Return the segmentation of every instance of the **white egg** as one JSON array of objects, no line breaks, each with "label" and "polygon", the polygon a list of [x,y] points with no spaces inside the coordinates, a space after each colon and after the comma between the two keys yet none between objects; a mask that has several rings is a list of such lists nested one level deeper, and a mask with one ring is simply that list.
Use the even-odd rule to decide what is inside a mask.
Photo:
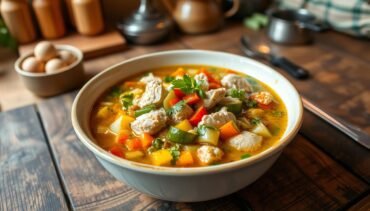
[{"label": "white egg", "polygon": [[50,60],[46,63],[45,68],[45,72],[48,73],[52,73],[59,72],[62,68],[66,66],[66,65],[61,59],[55,58]]},{"label": "white egg", "polygon": [[22,62],[21,67],[21,69],[28,72],[44,72],[44,63],[36,59],[36,58],[32,56],[27,58]]},{"label": "white egg", "polygon": [[71,52],[66,50],[62,50],[57,54],[59,54],[59,58],[68,65],[72,64],[75,60],[76,62],[76,58],[75,55]]},{"label": "white egg", "polygon": [[43,42],[38,43],[34,49],[34,54],[37,59],[45,62],[53,58],[57,57],[57,51],[54,45],[50,42],[46,41],[41,41]]}]

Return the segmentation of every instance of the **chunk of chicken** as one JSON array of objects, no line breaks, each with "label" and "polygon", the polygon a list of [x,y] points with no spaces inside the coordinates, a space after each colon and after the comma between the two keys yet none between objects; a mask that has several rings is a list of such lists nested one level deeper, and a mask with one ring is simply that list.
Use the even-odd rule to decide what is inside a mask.
[{"label": "chunk of chicken", "polygon": [[222,85],[228,89],[234,89],[243,90],[247,92],[251,92],[252,90],[251,86],[247,80],[241,76],[234,74],[229,74],[222,78],[221,83]]},{"label": "chunk of chicken", "polygon": [[234,114],[230,112],[227,111],[226,108],[224,108],[220,110],[220,111],[203,116],[202,120],[200,121],[198,125],[205,125],[212,126],[218,128],[220,127],[231,120],[236,121],[236,118]]},{"label": "chunk of chicken", "polygon": [[150,82],[151,81],[156,80],[160,82],[162,82],[161,78],[157,77],[156,77],[151,73],[149,73],[149,74],[145,76],[140,79],[140,82],[146,83],[146,84]]},{"label": "chunk of chicken", "polygon": [[253,152],[259,149],[262,145],[262,137],[253,133],[247,131],[243,131],[243,132],[231,138],[227,141],[227,144],[233,148],[234,148],[240,151],[247,152]]},{"label": "chunk of chicken", "polygon": [[172,113],[170,118],[172,123],[177,123],[185,119],[187,119],[193,114],[193,110],[189,105],[185,104],[184,104],[181,109],[181,110],[178,111],[176,110]]},{"label": "chunk of chicken", "polygon": [[213,107],[225,97],[226,93],[226,89],[224,88],[219,88],[217,89],[213,89],[206,92],[206,98],[204,100],[204,106],[208,109],[212,108]]},{"label": "chunk of chicken", "polygon": [[197,84],[200,84],[200,88],[205,91],[207,91],[209,88],[209,84],[207,76],[204,73],[200,73],[194,76],[194,80],[195,80]]},{"label": "chunk of chicken", "polygon": [[131,129],[137,134],[147,133],[152,135],[158,132],[164,127],[165,127],[168,119],[165,111],[162,107],[161,109],[155,110],[148,113],[142,115],[137,118],[131,124]]},{"label": "chunk of chicken", "polygon": [[163,87],[160,81],[156,80],[151,80],[146,84],[145,91],[142,96],[138,102],[139,107],[143,108],[142,107],[153,104],[157,105],[157,106],[161,104],[164,98],[166,90]]},{"label": "chunk of chicken", "polygon": [[224,154],[222,150],[217,147],[205,145],[204,145],[197,149],[197,156],[201,163],[206,164],[210,164],[217,161],[221,160],[223,155]]},{"label": "chunk of chicken", "polygon": [[252,99],[258,102],[259,103],[266,105],[270,104],[273,100],[273,97],[271,93],[266,91],[260,91],[262,92],[257,92],[252,94],[250,97]]}]

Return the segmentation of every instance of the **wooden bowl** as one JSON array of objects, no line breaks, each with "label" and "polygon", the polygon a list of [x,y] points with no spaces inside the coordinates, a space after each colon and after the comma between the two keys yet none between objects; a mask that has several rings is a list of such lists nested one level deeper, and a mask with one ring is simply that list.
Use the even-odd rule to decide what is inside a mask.
[{"label": "wooden bowl", "polygon": [[83,54],[81,50],[72,46],[68,45],[55,45],[57,50],[66,50],[73,53],[77,58],[75,62],[63,68],[59,71],[54,73],[34,73],[25,71],[21,69],[21,65],[24,60],[34,54],[31,52],[19,58],[15,63],[15,69],[26,87],[28,89],[36,95],[44,97],[56,95],[76,88],[83,84],[85,77],[83,65]]}]

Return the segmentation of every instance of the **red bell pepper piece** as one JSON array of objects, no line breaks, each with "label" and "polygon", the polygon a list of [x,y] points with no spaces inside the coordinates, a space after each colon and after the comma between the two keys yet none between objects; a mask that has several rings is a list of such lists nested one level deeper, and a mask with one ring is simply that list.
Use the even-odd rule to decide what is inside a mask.
[{"label": "red bell pepper piece", "polygon": [[114,155],[118,157],[122,157],[124,156],[123,151],[121,148],[122,147],[116,146],[112,146],[114,147],[111,147],[109,151]]},{"label": "red bell pepper piece", "polygon": [[202,120],[203,116],[207,114],[207,111],[205,107],[203,106],[202,106],[198,108],[195,113],[189,120],[189,121],[193,126],[197,126],[200,121]]},{"label": "red bell pepper piece", "polygon": [[177,97],[174,98],[170,100],[169,101],[169,105],[172,106],[173,106],[179,102],[181,100]]},{"label": "red bell pepper piece", "polygon": [[266,105],[261,103],[258,103],[258,107],[263,109],[266,110],[273,109],[275,105],[274,104],[273,102],[270,103]]},{"label": "red bell pepper piece", "polygon": [[121,133],[117,141],[117,142],[121,144],[125,144],[126,140],[129,138],[129,135],[124,133],[122,135]]},{"label": "red bell pepper piece", "polygon": [[174,91],[174,93],[177,97],[181,99],[182,98],[186,95],[181,89],[177,88],[176,88],[172,90]]},{"label": "red bell pepper piece", "polygon": [[192,105],[198,103],[200,101],[200,97],[196,94],[198,93],[194,93],[187,95],[184,97],[183,98],[183,99],[187,104]]},{"label": "red bell pepper piece", "polygon": [[212,82],[210,83],[209,84],[209,89],[216,89],[221,87],[221,84],[213,82]]},{"label": "red bell pepper piece", "polygon": [[215,79],[212,75],[212,74],[208,72],[208,71],[203,68],[199,71],[202,73],[206,75],[209,83],[213,83],[220,84],[220,81]]}]

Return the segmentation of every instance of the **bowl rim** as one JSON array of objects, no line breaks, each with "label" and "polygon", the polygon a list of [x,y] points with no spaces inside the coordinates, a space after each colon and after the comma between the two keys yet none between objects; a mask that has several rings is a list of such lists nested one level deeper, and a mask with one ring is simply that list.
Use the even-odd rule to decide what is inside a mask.
[{"label": "bowl rim", "polygon": [[[111,66],[107,68],[89,80],[80,90],[74,99],[71,111],[71,117],[72,125],[79,139],[97,158],[101,158],[109,162],[124,168],[139,172],[158,175],[177,176],[212,174],[235,170],[241,168],[257,163],[277,153],[280,153],[284,147],[288,145],[294,138],[302,124],[303,108],[301,98],[293,85],[282,75],[270,67],[255,60],[230,53],[206,50],[193,50],[185,49],[183,50],[174,50],[151,53],[128,59]],[[297,120],[298,120],[289,133],[276,144],[269,148],[250,158],[226,163],[219,165],[196,167],[174,167],[156,166],[132,161],[117,157],[106,151],[96,144],[87,136],[78,122],[77,107],[80,102],[79,100],[87,89],[109,71],[127,63],[148,58],[148,57],[163,56],[170,54],[174,54],[188,53],[199,53],[217,55],[231,56],[237,59],[247,60],[255,65],[273,73],[291,89],[298,100],[297,105]]]},{"label": "bowl rim", "polygon": [[83,58],[83,52],[79,49],[78,48],[71,45],[61,44],[54,44],[55,48],[58,50],[65,50],[70,51],[78,58],[73,63],[67,66],[62,68],[58,71],[53,73],[47,73],[43,72],[39,73],[28,72],[23,70],[21,67],[22,62],[27,58],[34,54],[33,50],[24,55],[18,58],[15,63],[14,66],[17,73],[24,76],[37,78],[40,77],[45,77],[62,74],[68,71],[72,70],[82,62]]}]

